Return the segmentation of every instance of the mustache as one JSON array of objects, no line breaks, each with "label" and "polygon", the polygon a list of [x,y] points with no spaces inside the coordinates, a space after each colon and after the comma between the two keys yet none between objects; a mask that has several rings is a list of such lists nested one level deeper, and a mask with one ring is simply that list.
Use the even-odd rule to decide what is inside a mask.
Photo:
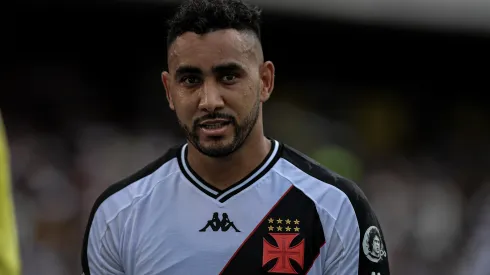
[{"label": "mustache", "polygon": [[198,127],[199,124],[206,120],[217,119],[223,119],[230,120],[232,124],[236,124],[236,120],[234,116],[227,114],[222,113],[218,113],[214,112],[216,113],[211,113],[198,118],[194,120],[193,125],[194,127]]}]

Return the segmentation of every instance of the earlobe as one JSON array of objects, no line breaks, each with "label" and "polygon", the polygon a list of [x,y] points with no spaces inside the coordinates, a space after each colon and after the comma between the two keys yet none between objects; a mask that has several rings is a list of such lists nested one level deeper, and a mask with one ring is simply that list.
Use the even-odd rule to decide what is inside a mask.
[{"label": "earlobe", "polygon": [[173,110],[174,110],[174,106],[171,95],[170,90],[170,75],[168,72],[164,71],[161,76],[163,85],[164,85],[167,100],[169,104],[170,109]]},{"label": "earlobe", "polygon": [[275,76],[275,68],[272,62],[271,61],[267,61],[263,63],[261,75],[262,85],[261,98],[262,102],[264,102],[268,100],[274,88]]}]

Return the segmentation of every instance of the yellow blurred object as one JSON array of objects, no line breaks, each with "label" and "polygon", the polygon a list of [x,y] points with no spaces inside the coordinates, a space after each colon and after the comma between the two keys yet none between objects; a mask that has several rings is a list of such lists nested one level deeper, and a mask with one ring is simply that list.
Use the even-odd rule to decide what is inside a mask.
[{"label": "yellow blurred object", "polygon": [[11,190],[11,183],[9,159],[9,155],[5,130],[2,118],[0,113],[0,275],[20,275],[20,260],[18,242],[16,221],[14,212],[14,208]]},{"label": "yellow blurred object", "polygon": [[370,154],[379,155],[388,154],[392,152],[396,152],[410,133],[412,124],[410,118],[407,114],[406,106],[400,99],[386,95],[384,96],[371,96],[365,99],[360,100],[361,104],[357,109],[356,115],[354,123],[365,144],[366,149]]}]

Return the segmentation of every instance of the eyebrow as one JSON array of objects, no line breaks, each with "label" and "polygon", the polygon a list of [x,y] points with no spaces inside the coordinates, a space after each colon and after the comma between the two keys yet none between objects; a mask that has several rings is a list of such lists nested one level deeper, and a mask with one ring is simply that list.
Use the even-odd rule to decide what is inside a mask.
[{"label": "eyebrow", "polygon": [[202,70],[197,67],[186,65],[182,65],[184,66],[179,66],[176,71],[175,75],[178,77],[185,74],[202,74]]},{"label": "eyebrow", "polygon": [[[218,74],[235,71],[240,71],[244,73],[245,69],[241,64],[234,62],[230,62],[222,64],[216,65],[212,67],[212,71],[214,74]],[[177,68],[175,74],[176,78],[186,74],[201,75],[203,74],[203,71],[199,68],[194,66],[186,65],[182,65]]]},{"label": "eyebrow", "polygon": [[213,67],[212,69],[213,73],[217,74],[227,72],[236,71],[240,71],[244,72],[245,70],[245,69],[241,64],[234,62],[228,62],[230,63],[226,63],[214,66]]}]

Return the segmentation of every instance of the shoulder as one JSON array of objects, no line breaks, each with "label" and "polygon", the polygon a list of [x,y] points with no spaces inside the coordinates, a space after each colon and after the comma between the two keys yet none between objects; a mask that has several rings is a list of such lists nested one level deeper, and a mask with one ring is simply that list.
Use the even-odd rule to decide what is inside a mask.
[{"label": "shoulder", "polygon": [[[278,167],[294,186],[300,190],[316,204],[318,210],[324,214],[323,221],[333,218],[335,225],[335,229],[344,243],[350,241],[350,245],[345,243],[343,244],[352,247],[352,251],[358,251],[367,256],[360,259],[360,270],[366,268],[371,268],[371,265],[380,262],[387,263],[386,245],[384,242],[383,233],[377,217],[366,196],[359,186],[354,182],[331,171],[300,152],[284,144],[281,161]],[[381,242],[380,251],[377,253],[370,253],[370,245],[374,237],[378,237]],[[387,266],[385,270],[389,270]]]},{"label": "shoulder", "polygon": [[131,205],[134,200],[151,192],[153,185],[157,183],[168,175],[172,174],[178,167],[176,159],[181,146],[176,146],[169,149],[164,155],[150,163],[138,171],[127,177],[117,182],[112,184],[103,191],[98,197],[93,204],[89,218],[87,227],[90,227],[95,215],[99,212],[103,212],[97,215],[103,215],[106,220],[110,220],[122,210]]},{"label": "shoulder", "polygon": [[[335,201],[347,199],[356,211],[362,211],[368,203],[368,199],[363,192],[355,182],[351,180],[339,175],[318,163],[304,154],[285,144],[282,151],[281,164],[284,175],[289,178],[294,185],[318,203],[327,207],[328,201],[332,201],[333,197],[336,197]],[[325,197],[327,194],[327,200]]]},{"label": "shoulder", "polygon": [[85,270],[89,270],[88,262],[89,246],[94,247],[100,245],[101,239],[104,235],[107,228],[111,227],[115,235],[124,225],[126,218],[120,214],[127,209],[130,209],[134,202],[148,194],[150,194],[154,186],[159,183],[178,169],[178,164],[176,159],[182,146],[175,146],[167,151],[165,154],[130,176],[111,185],[102,192],[95,201],[90,212],[83,237],[82,256],[82,265]]},{"label": "shoulder", "polygon": [[366,196],[359,186],[353,181],[341,176],[326,168],[304,154],[284,144],[281,161],[278,166],[282,171],[283,175],[289,179],[294,186],[302,191],[307,196],[314,201],[318,208],[337,221],[345,221],[345,223],[350,223],[355,220],[354,224],[358,227],[359,232],[363,232],[368,231],[371,226],[379,227],[379,223],[375,213]]}]

